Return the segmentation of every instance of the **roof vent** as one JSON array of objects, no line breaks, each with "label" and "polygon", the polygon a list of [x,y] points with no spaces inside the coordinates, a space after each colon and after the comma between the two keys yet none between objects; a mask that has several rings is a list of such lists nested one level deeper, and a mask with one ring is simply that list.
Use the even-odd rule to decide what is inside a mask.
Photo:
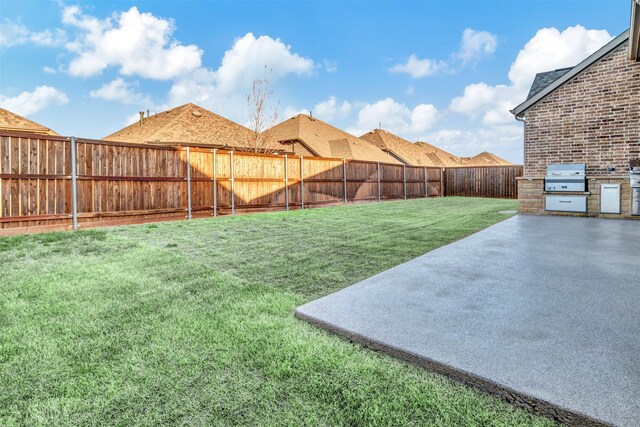
[{"label": "roof vent", "polygon": [[201,117],[203,115],[201,111],[195,110],[193,110],[192,113],[193,116],[197,117]]}]

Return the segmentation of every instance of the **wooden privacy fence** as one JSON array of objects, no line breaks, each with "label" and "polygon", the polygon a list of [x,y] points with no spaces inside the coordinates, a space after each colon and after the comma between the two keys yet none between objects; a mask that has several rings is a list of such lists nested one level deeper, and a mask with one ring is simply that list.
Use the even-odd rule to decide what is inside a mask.
[{"label": "wooden privacy fence", "polygon": [[42,230],[155,221],[163,219],[199,217],[267,209],[301,209],[314,206],[361,201],[374,201],[443,195],[443,170],[439,168],[416,167],[382,163],[286,155],[270,155],[192,147],[178,147],[132,144],[50,136],[0,133],[0,229],[5,234],[24,231],[31,226]]},{"label": "wooden privacy fence", "polygon": [[523,175],[523,165],[510,165],[508,166],[486,166],[476,167],[446,168],[444,172],[445,190],[444,192],[446,196],[481,197],[514,199],[518,198],[516,178]]}]

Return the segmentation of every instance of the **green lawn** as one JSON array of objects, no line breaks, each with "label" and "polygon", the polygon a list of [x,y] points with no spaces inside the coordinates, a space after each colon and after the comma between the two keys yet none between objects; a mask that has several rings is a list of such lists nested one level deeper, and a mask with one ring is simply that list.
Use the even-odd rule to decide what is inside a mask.
[{"label": "green lawn", "polygon": [[448,198],[360,205],[93,230],[0,238],[0,425],[292,425],[453,425],[552,425],[550,421],[529,414],[493,398],[384,355],[353,345],[293,317],[294,307],[351,284],[506,218],[495,211],[515,208],[514,201]]}]

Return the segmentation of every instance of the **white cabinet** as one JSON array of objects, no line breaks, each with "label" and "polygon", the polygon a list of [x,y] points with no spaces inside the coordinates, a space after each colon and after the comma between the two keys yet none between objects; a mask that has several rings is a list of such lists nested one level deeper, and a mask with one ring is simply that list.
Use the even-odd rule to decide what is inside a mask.
[{"label": "white cabinet", "polygon": [[587,195],[545,195],[545,210],[548,211],[575,212],[587,212]]},{"label": "white cabinet", "polygon": [[620,214],[621,210],[621,184],[606,184],[601,184],[600,199],[600,213]]}]

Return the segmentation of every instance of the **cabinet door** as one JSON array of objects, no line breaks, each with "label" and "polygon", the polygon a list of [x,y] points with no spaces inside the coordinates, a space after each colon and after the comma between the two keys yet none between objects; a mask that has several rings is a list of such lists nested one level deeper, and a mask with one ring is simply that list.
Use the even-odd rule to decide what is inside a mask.
[{"label": "cabinet door", "polygon": [[620,200],[620,184],[601,184],[600,212],[603,213],[620,214],[621,205]]},{"label": "cabinet door", "polygon": [[587,196],[549,195],[545,195],[545,210],[548,211],[572,212],[587,213]]}]

